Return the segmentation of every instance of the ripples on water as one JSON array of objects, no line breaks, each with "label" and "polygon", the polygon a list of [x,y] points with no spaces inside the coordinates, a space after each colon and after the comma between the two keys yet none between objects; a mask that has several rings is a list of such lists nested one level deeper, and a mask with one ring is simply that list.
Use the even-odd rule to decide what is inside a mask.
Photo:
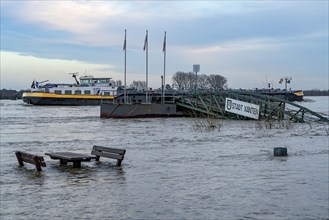
[{"label": "ripples on water", "polygon": [[[99,118],[99,107],[42,107],[24,105],[19,101],[1,101],[1,219],[187,219],[328,219],[328,163],[329,143],[327,131],[329,124],[295,124],[292,129],[256,129],[254,121],[223,121],[220,131],[202,132],[194,130],[195,120],[187,118],[111,120]],[[101,162],[82,163],[82,169],[73,169],[71,165],[59,166],[58,161],[51,159],[43,154],[52,151],[71,151],[83,153],[89,153],[95,144],[128,149],[121,168],[115,167],[115,160],[101,158]],[[47,164],[43,172],[37,173],[31,164],[19,168],[14,154],[15,150],[20,150],[43,155]],[[315,97],[316,101],[306,103],[324,111],[329,102],[322,97]],[[287,147],[289,156],[284,158],[272,157],[274,147]]]}]

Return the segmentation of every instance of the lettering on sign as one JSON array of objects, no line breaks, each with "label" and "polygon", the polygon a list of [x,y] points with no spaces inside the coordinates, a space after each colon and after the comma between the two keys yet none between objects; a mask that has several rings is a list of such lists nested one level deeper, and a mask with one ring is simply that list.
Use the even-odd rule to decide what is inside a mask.
[{"label": "lettering on sign", "polygon": [[225,111],[233,113],[244,116],[255,119],[259,119],[259,105],[254,104],[237,100],[229,98],[226,98],[225,103]]}]

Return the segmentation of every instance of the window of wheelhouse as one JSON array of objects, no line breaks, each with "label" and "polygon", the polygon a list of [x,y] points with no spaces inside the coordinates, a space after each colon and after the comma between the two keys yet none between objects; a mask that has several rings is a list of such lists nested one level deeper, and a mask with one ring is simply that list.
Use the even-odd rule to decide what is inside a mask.
[{"label": "window of wheelhouse", "polygon": [[109,83],[109,79],[105,78],[97,78],[94,80],[98,83]]},{"label": "window of wheelhouse", "polygon": [[92,80],[90,79],[80,79],[80,83],[83,84],[88,84],[92,83]]}]

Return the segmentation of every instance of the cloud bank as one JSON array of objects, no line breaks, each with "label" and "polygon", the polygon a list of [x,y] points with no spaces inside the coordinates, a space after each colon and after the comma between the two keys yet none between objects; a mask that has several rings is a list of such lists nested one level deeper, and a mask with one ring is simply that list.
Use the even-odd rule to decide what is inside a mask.
[{"label": "cloud bank", "polygon": [[[94,75],[110,74],[122,80],[124,67],[123,46],[124,30],[127,29],[127,81],[144,80],[145,68],[145,54],[142,50],[145,36],[145,30],[149,30],[149,58],[150,86],[155,88],[160,86],[160,77],[163,73],[163,57],[162,48],[164,31],[167,31],[167,83],[176,71],[192,71],[193,64],[201,64],[201,74],[220,74],[227,78],[230,88],[249,88],[262,87],[265,81],[272,81],[278,87],[277,81],[282,77],[289,76],[293,77],[292,86],[297,89],[328,89],[328,1],[286,1],[282,2],[260,1],[240,1],[236,2],[222,1],[55,1],[1,1],[1,60],[3,65],[1,73],[2,87],[17,87],[26,82],[26,87],[31,83],[22,81],[35,78],[35,69],[25,63],[26,67],[24,72],[14,70],[14,66],[28,56],[45,61],[34,64],[44,67],[42,78],[53,78],[51,71],[53,61],[59,62],[55,69],[64,75],[72,70],[65,70],[59,61],[66,62],[79,62],[74,72],[86,69],[92,69]],[[19,85],[13,80],[22,75]],[[89,68],[89,65],[100,65],[102,68]],[[14,54],[16,58],[7,59]]]}]

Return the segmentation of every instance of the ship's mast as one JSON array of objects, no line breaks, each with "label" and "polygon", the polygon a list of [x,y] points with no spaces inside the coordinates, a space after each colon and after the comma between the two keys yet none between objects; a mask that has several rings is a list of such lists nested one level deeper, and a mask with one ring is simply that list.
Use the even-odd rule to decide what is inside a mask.
[{"label": "ship's mast", "polygon": [[78,86],[80,84],[78,80],[77,79],[77,75],[80,73],[77,72],[73,73],[68,73],[71,74],[73,78],[74,78]]}]

